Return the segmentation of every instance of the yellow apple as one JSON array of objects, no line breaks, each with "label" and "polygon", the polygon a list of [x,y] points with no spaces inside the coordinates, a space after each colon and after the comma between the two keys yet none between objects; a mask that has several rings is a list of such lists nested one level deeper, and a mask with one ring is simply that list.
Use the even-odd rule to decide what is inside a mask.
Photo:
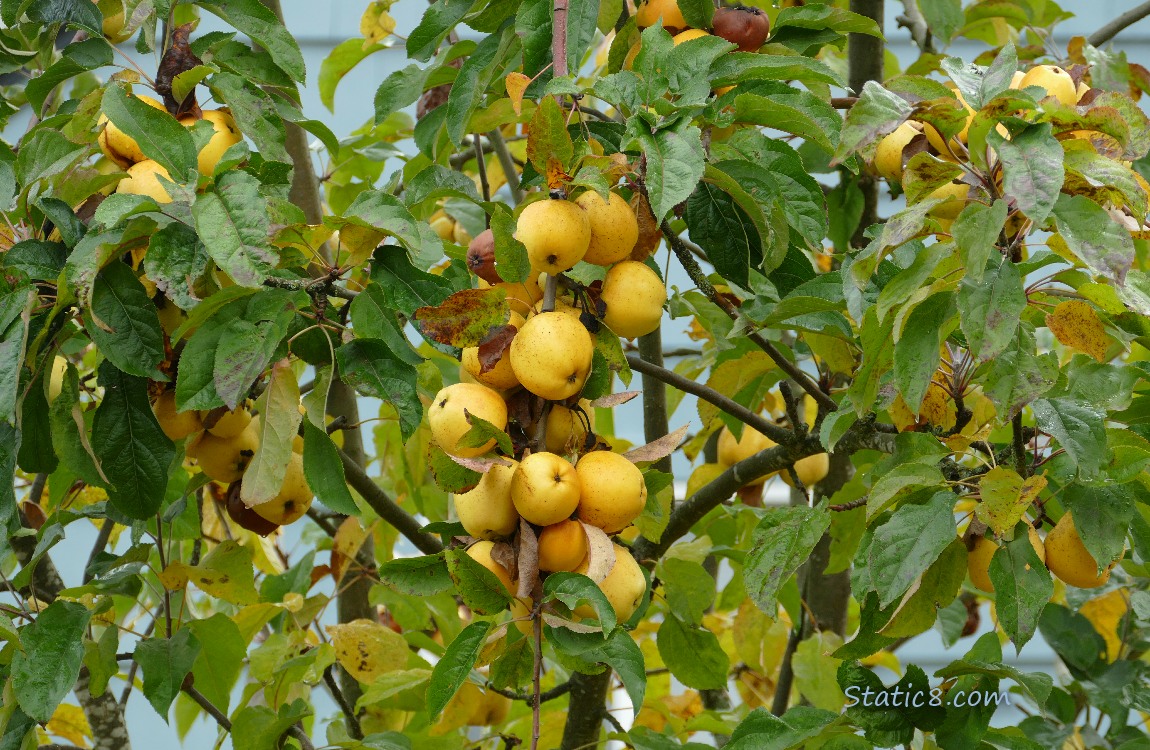
[{"label": "yellow apple", "polygon": [[60,394],[62,390],[64,377],[67,371],[68,364],[67,360],[63,357],[55,355],[48,376],[48,386],[47,399],[49,404],[53,403]]},{"label": "yellow apple", "polygon": [[[126,168],[146,158],[136,141],[121,130],[104,115],[100,115],[97,126],[102,129],[98,138],[98,143],[105,154],[122,168]],[[165,105],[154,97],[135,95],[137,99],[158,110],[167,111]]]},{"label": "yellow apple", "polygon": [[304,516],[314,500],[314,495],[307,483],[304,473],[302,455],[292,451],[290,456],[282,485],[275,498],[267,502],[252,506],[252,510],[268,521],[281,526],[292,523]]},{"label": "yellow apple", "polygon": [[901,182],[903,174],[903,152],[912,139],[922,132],[922,124],[911,121],[906,121],[879,142],[873,161],[874,170],[881,176],[895,182]]},{"label": "yellow apple", "polygon": [[[617,621],[621,624],[628,621],[641,604],[646,588],[646,579],[641,568],[627,548],[615,544],[616,563],[608,575],[598,585],[615,611]],[[585,604],[573,611],[576,616],[583,618],[592,618],[596,616],[592,608]]]},{"label": "yellow apple", "polygon": [[635,15],[636,25],[641,29],[654,25],[661,21],[664,28],[673,29],[687,28],[688,24],[680,9],[676,0],[650,0],[637,7]]},{"label": "yellow apple", "polygon": [[[803,486],[808,489],[822,480],[827,474],[829,470],[829,457],[827,453],[818,453],[796,461],[793,468]],[[779,473],[786,484],[793,486],[793,481],[789,471],[785,470]]]},{"label": "yellow apple", "polygon": [[[523,316],[530,314],[536,303],[542,300],[544,292],[539,280],[538,274],[532,272],[524,282],[501,282],[494,285],[495,288],[503,289],[506,294],[510,306],[513,311]],[[491,284],[482,279],[478,279],[478,289],[492,288]]]},{"label": "yellow apple", "polygon": [[132,37],[132,31],[125,31],[125,11],[123,0],[98,0],[97,5],[103,15],[102,32],[111,44],[121,44]]},{"label": "yellow apple", "polygon": [[[495,368],[483,374],[479,357],[479,347],[468,347],[462,351],[462,363],[464,368],[476,382],[498,390],[505,390],[519,386],[519,381],[512,368],[509,351],[505,349]],[[525,323],[525,318],[513,309],[510,315],[509,323],[521,330]]]},{"label": "yellow apple", "polygon": [[509,467],[497,465],[485,473],[474,488],[467,492],[454,495],[456,515],[468,534],[478,539],[493,540],[511,536],[519,527],[519,515],[511,498],[511,482],[518,462]]},{"label": "yellow apple", "polygon": [[440,389],[428,410],[428,420],[433,439],[438,446],[448,454],[460,457],[475,457],[490,451],[496,445],[494,437],[478,447],[462,447],[457,444],[472,428],[466,414],[472,414],[490,423],[500,430],[507,428],[507,404],[497,392],[481,384],[459,383]]},{"label": "yellow apple", "polygon": [[453,241],[455,222],[447,213],[441,210],[433,214],[429,219],[429,223],[434,232],[444,241]]},{"label": "yellow apple", "polygon": [[558,454],[564,454],[582,449],[586,440],[588,422],[593,430],[595,422],[594,411],[586,399],[581,399],[579,403],[586,417],[581,416],[571,409],[559,404],[553,404],[547,416],[546,431],[546,447],[548,451]]},{"label": "yellow apple", "polygon": [[159,181],[158,176],[170,179],[169,173],[163,166],[152,160],[144,160],[134,164],[127,169],[128,177],[117,183],[116,193],[142,195],[150,198],[158,204],[170,203],[172,199],[164,185]]},{"label": "yellow apple", "polygon": [[547,312],[530,317],[514,339],[510,348],[511,365],[519,382],[532,393],[549,400],[558,401],[567,399],[581,391],[591,369],[594,347],[590,334],[578,319],[560,312]]},{"label": "yellow apple", "polygon": [[[243,137],[230,112],[224,108],[219,110],[206,110],[202,112],[202,118],[212,124],[215,131],[208,143],[201,149],[198,155],[198,170],[201,175],[212,176],[218,163],[227,149],[241,141]],[[180,119],[180,123],[189,128],[195,125],[197,119],[189,114]]]},{"label": "yellow apple", "polygon": [[530,523],[546,526],[568,519],[578,507],[580,498],[580,480],[575,468],[565,458],[549,452],[538,452],[524,458],[515,469],[511,484],[511,497],[517,512]]},{"label": "yellow apple", "polygon": [[589,190],[578,197],[575,202],[586,212],[591,228],[591,237],[589,246],[583,260],[589,263],[606,266],[628,259],[638,240],[639,229],[636,215],[626,200],[616,193],[611,192],[609,201],[604,201],[597,191]]},{"label": "yellow apple", "polygon": [[165,435],[173,441],[180,440],[201,430],[203,426],[198,412],[191,410],[180,412],[176,411],[175,398],[175,391],[166,389],[156,400],[153,404],[153,411]]},{"label": "yellow apple", "polygon": [[941,198],[946,200],[930,209],[929,214],[937,218],[950,221],[955,220],[967,204],[970,190],[970,186],[963,182],[952,181],[943,185],[931,192],[928,198]]},{"label": "yellow apple", "polygon": [[582,524],[574,520],[566,519],[557,523],[544,527],[538,535],[539,568],[545,572],[575,571],[585,562],[588,552],[588,540]]},{"label": "yellow apple", "polygon": [[[965,100],[961,92],[955,87],[950,87],[967,114],[966,122],[963,128],[955,137],[962,144],[967,144],[968,132],[975,113]],[[947,156],[950,152],[950,148],[944,141],[940,132],[928,123],[924,123],[923,127],[927,140],[939,153]]]},{"label": "yellow apple", "polygon": [[608,451],[594,451],[584,455],[575,466],[580,482],[579,519],[602,529],[609,534],[617,533],[632,523],[643,511],[647,497],[647,491],[642,473],[632,462],[621,455]]},{"label": "yellow apple", "polygon": [[258,433],[250,426],[234,438],[220,438],[204,431],[195,448],[195,456],[203,473],[215,481],[228,484],[241,479],[252,459],[259,445]]},{"label": "yellow apple", "polygon": [[601,298],[606,305],[606,312],[603,318],[604,323],[618,336],[630,339],[651,333],[659,327],[667,297],[665,285],[656,272],[643,263],[629,260],[615,264],[608,272],[603,282]]},{"label": "yellow apple", "polygon": [[586,212],[572,201],[545,199],[534,202],[524,208],[517,221],[515,237],[525,246],[532,267],[553,275],[566,271],[572,267],[585,256],[591,241],[591,226]]},{"label": "yellow apple", "polygon": [[736,440],[733,434],[727,427],[723,427],[718,438],[717,453],[717,459],[720,466],[729,467],[752,456],[777,445],[774,441],[748,426],[743,426],[741,439]]},{"label": "yellow apple", "polygon": [[1064,105],[1074,105],[1078,102],[1077,88],[1071,76],[1060,67],[1052,65],[1039,65],[1026,72],[1020,81],[1018,88],[1023,89],[1029,86],[1037,86],[1046,91],[1048,96],[1053,96]]},{"label": "yellow apple", "polygon": [[207,428],[208,432],[216,437],[227,438],[234,437],[246,429],[252,421],[252,415],[245,405],[241,404],[233,410],[221,414],[211,426]]},{"label": "yellow apple", "polygon": [[[968,572],[971,582],[975,587],[990,594],[995,590],[988,573],[992,557],[1000,548],[993,538],[986,536],[976,538],[967,558]],[[1046,552],[1042,541],[1034,527],[1028,525],[1027,531],[1030,544],[1042,561],[1046,562]]]},{"label": "yellow apple", "polygon": [[1045,561],[1049,570],[1060,579],[1069,584],[1081,588],[1096,588],[1106,584],[1117,561],[1111,563],[1099,573],[1098,564],[1086,548],[1077,531],[1071,512],[1067,511],[1047,535],[1045,542]]},{"label": "yellow apple", "polygon": [[510,594],[514,594],[514,578],[507,568],[492,558],[493,542],[485,540],[472,544],[466,551],[471,558],[490,571],[498,578]]}]

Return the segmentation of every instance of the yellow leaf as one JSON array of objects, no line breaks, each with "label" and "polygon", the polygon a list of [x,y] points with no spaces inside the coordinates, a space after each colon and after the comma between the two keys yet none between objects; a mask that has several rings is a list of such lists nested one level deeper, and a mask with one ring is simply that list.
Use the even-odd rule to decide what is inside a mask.
[{"label": "yellow leaf", "polygon": [[54,712],[46,727],[48,733],[55,736],[68,741],[79,747],[85,748],[89,747],[88,738],[92,738],[92,732],[85,715],[79,706],[67,704],[60,704]]},{"label": "yellow leaf", "polygon": [[1085,602],[1079,609],[1079,613],[1088,619],[1093,627],[1105,640],[1107,651],[1107,661],[1113,663],[1121,654],[1122,640],[1118,632],[1121,622],[1129,607],[1126,590],[1117,589]]},{"label": "yellow leaf", "polygon": [[340,229],[340,250],[348,252],[348,256],[343,265],[355,267],[363,265],[371,256],[384,237],[385,233],[370,227],[349,224]]},{"label": "yellow leaf", "polygon": [[364,50],[380,42],[394,31],[397,22],[387,13],[394,0],[383,0],[370,3],[365,10],[361,18],[360,27],[360,33],[366,39],[363,46]]},{"label": "yellow leaf", "polygon": [[234,541],[228,540],[221,543],[207,555],[199,566],[190,566],[181,562],[174,562],[158,575],[162,583],[169,590],[183,589],[189,581],[206,593],[234,604],[253,604],[260,598],[254,587],[251,551]]},{"label": "yellow leaf", "polygon": [[1014,527],[1022,518],[1024,513],[1047,483],[1044,476],[1031,476],[1024,481],[1021,476],[1010,468],[998,466],[987,472],[980,481],[980,491],[982,502],[976,507],[976,516],[999,536]]},{"label": "yellow leaf", "polygon": [[869,667],[883,667],[896,674],[902,674],[902,670],[900,662],[896,654],[889,651],[882,650],[860,660],[862,664]]},{"label": "yellow leaf", "polygon": [[342,522],[334,537],[330,566],[333,578],[338,587],[343,580],[344,576],[368,535],[356,517],[350,516]]},{"label": "yellow leaf", "polygon": [[365,619],[360,619],[349,623],[327,626],[326,631],[332,639],[339,664],[360,682],[371,683],[382,675],[407,667],[409,651],[407,643],[402,636],[378,623]]},{"label": "yellow leaf", "polygon": [[1107,354],[1111,341],[1092,306],[1081,300],[1069,300],[1058,304],[1053,313],[1046,315],[1046,324],[1053,334],[1062,344],[1093,357],[1100,363],[1108,360]]},{"label": "yellow leaf", "polygon": [[671,713],[681,719],[686,720],[692,719],[702,713],[704,709],[700,693],[694,690],[688,690],[679,696],[669,696],[663,702]]},{"label": "yellow leaf", "polygon": [[508,74],[505,80],[505,86],[508,96],[511,101],[514,112],[518,116],[522,116],[522,106],[524,94],[526,89],[532,81],[530,77],[518,72],[513,72]]}]

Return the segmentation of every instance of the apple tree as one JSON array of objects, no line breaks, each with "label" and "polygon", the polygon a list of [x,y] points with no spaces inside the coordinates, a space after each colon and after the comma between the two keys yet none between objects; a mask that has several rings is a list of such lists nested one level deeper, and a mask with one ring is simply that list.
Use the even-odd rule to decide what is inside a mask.
[{"label": "apple tree", "polygon": [[[136,690],[182,734],[203,720],[234,748],[592,748],[616,739],[634,748],[1146,748],[1150,558],[1150,245],[1150,122],[1138,104],[1150,77],[1111,40],[1150,11],[1146,3],[1059,47],[1053,29],[1082,27],[1051,0],[906,0],[891,24],[883,0],[735,5],[691,0],[434,0],[401,38],[388,0],[366,3],[360,29],[310,71],[274,0],[2,0],[3,117],[14,140],[0,147],[0,467],[13,481],[0,483],[0,748],[140,746],[127,700]],[[331,108],[341,79],[369,57],[396,45],[409,59],[374,91],[375,117],[341,140],[300,106],[307,85]],[[931,632],[957,657],[932,674],[900,657],[902,644]],[[1066,667],[1057,676],[1012,667],[1008,654],[1039,636]],[[905,69],[884,47],[883,29],[912,39],[918,56]],[[1026,710],[1019,726],[991,728],[1001,691]],[[789,504],[763,501],[784,482]],[[74,542],[94,526],[94,547]]]}]

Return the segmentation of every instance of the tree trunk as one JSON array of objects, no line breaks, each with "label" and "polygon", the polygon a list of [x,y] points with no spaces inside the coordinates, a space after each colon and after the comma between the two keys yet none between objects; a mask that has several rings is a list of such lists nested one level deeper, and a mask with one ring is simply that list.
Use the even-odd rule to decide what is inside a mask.
[{"label": "tree trunk", "polygon": [[[882,37],[874,37],[863,34],[853,33],[848,35],[849,87],[855,95],[859,95],[866,82],[871,80],[881,82],[884,78],[884,41]],[[852,245],[856,247],[866,246],[864,231],[878,220],[879,181],[875,176],[864,172],[857,180],[864,199],[864,205],[859,224],[852,240]],[[884,15],[883,0],[850,0],[850,10],[875,20],[882,30]]]}]

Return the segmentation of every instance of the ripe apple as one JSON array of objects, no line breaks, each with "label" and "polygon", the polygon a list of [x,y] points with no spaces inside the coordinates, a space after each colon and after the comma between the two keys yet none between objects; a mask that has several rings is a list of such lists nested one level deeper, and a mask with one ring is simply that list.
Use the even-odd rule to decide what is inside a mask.
[{"label": "ripe apple", "polygon": [[930,194],[928,198],[944,198],[943,202],[930,209],[929,214],[937,218],[947,221],[954,221],[966,206],[970,190],[970,186],[963,182],[953,181],[939,187]]},{"label": "ripe apple", "polygon": [[644,263],[628,260],[616,264],[608,271],[603,282],[601,298],[606,305],[606,313],[603,318],[604,323],[618,336],[629,339],[645,335],[658,329],[663,313],[663,307],[667,300],[665,284],[656,273]]},{"label": "ripe apple", "polygon": [[712,21],[712,26],[714,34],[738,46],[739,50],[745,52],[757,52],[763,45],[769,35],[770,25],[768,16],[760,8],[740,6],[724,7],[715,11]]},{"label": "ripe apple", "polygon": [[578,513],[580,520],[600,528],[608,534],[617,533],[632,523],[643,511],[647,497],[647,491],[642,473],[631,461],[621,455],[608,451],[594,451],[584,455],[575,466],[581,486]]},{"label": "ripe apple", "polygon": [[[520,384],[511,365],[509,349],[505,349],[495,368],[483,374],[479,356],[479,347],[468,347],[462,351],[462,363],[466,371],[477,382],[497,390],[505,390],[515,387]],[[518,329],[522,329],[525,324],[524,317],[512,309],[509,322]]]},{"label": "ripe apple", "polygon": [[537,525],[548,526],[569,518],[579,505],[580,495],[580,480],[575,468],[565,458],[549,452],[532,453],[520,462],[513,475],[511,485],[511,496],[517,512],[529,522]]},{"label": "ripe apple", "polygon": [[[641,604],[646,588],[646,579],[639,565],[626,547],[615,544],[616,563],[609,573],[598,585],[615,611],[617,621],[621,624],[628,621]],[[596,614],[589,605],[584,604],[573,610],[576,616],[582,618],[595,618]]]},{"label": "ripe apple", "polygon": [[250,426],[238,435],[230,438],[222,438],[204,432],[195,449],[195,455],[204,474],[218,482],[229,484],[242,478],[259,445],[258,433]]},{"label": "ripe apple", "polygon": [[493,542],[484,540],[474,543],[466,551],[471,558],[490,571],[498,578],[510,594],[514,594],[514,580],[512,574],[502,565],[492,558]]},{"label": "ripe apple", "polygon": [[741,438],[737,440],[727,427],[723,427],[719,436],[717,448],[717,455],[718,463],[724,467],[729,467],[754,455],[777,445],[775,442],[749,426],[744,426]]},{"label": "ripe apple", "polygon": [[428,410],[428,420],[433,439],[440,448],[451,455],[462,457],[474,457],[484,454],[496,446],[494,437],[478,447],[462,447],[457,444],[472,428],[466,414],[472,414],[490,423],[501,430],[506,428],[508,415],[505,401],[496,391],[483,385],[467,383],[458,383],[441,389],[437,394]]},{"label": "ripe apple", "polygon": [[579,206],[567,200],[544,199],[534,202],[524,208],[517,221],[516,236],[525,247],[532,267],[553,275],[566,271],[584,258],[591,240],[591,225],[586,212]]},{"label": "ripe apple", "polygon": [[[796,461],[793,468],[803,486],[809,489],[826,477],[829,470],[829,457],[827,453],[818,453]],[[793,486],[793,481],[789,471],[778,472],[786,484]]]},{"label": "ripe apple", "polygon": [[873,162],[874,169],[880,176],[895,182],[901,182],[903,176],[904,166],[903,153],[908,144],[917,136],[922,133],[922,124],[908,120],[886,136],[880,141],[876,150]]},{"label": "ripe apple", "polygon": [[530,314],[534,307],[543,297],[543,289],[536,273],[532,273],[522,282],[500,282],[492,285],[480,277],[477,288],[484,289],[495,287],[503,289],[508,300],[510,308],[514,311],[524,316]]},{"label": "ripe apple", "polygon": [[[985,592],[991,593],[995,590],[988,573],[992,557],[1001,548],[991,537],[982,536],[976,538],[967,558],[969,576],[972,584],[977,588]],[[1027,532],[1031,545],[1042,561],[1046,562],[1046,553],[1041,539],[1033,526],[1028,526]]]},{"label": "ripe apple", "polygon": [[[97,125],[101,130],[98,140],[100,147],[107,156],[123,168],[127,168],[131,165],[146,159],[137,142],[121,130],[104,115],[100,115]],[[157,99],[148,96],[134,95],[138,99],[153,108],[167,112],[165,105]]]},{"label": "ripe apple", "polygon": [[163,166],[152,160],[147,159],[134,164],[127,169],[128,177],[117,183],[116,193],[142,195],[150,198],[158,204],[170,203],[172,199],[164,185],[159,180],[157,176],[161,175],[165,178],[170,179],[169,173]]},{"label": "ripe apple", "polygon": [[433,214],[429,219],[429,223],[434,232],[445,242],[453,240],[455,221],[445,212],[441,210]]},{"label": "ripe apple", "polygon": [[688,24],[680,9],[676,0],[649,0],[636,8],[635,18],[636,24],[640,30],[654,25],[661,20],[663,27],[669,30],[686,28]]},{"label": "ripe apple", "polygon": [[175,404],[175,391],[166,389],[156,400],[153,404],[153,411],[165,435],[173,441],[180,440],[201,430],[203,426],[198,412],[191,410],[177,412]]},{"label": "ripe apple", "polygon": [[535,315],[528,319],[513,341],[510,348],[511,365],[520,383],[531,392],[545,399],[559,401],[575,395],[582,389],[591,369],[594,347],[590,334],[578,319],[560,312],[549,312]]},{"label": "ripe apple", "polygon": [[[945,156],[950,154],[951,149],[944,140],[940,132],[928,123],[924,123],[923,127],[927,140],[936,151]],[[955,137],[962,145],[967,143],[969,129],[975,113],[965,100],[960,90],[956,87],[950,86],[951,89],[966,112],[967,116],[964,127]]]},{"label": "ripe apple", "polygon": [[1060,67],[1052,65],[1038,65],[1025,73],[1021,80],[1018,88],[1023,89],[1029,86],[1037,86],[1046,91],[1048,96],[1053,96],[1061,103],[1067,105],[1075,105],[1078,100],[1077,88],[1071,76]]},{"label": "ripe apple", "polygon": [[[208,143],[201,149],[198,155],[198,170],[201,175],[212,176],[218,163],[228,148],[241,141],[243,137],[230,112],[224,108],[217,110],[206,110],[202,112],[202,119],[209,121],[213,126],[215,131]],[[193,126],[197,120],[191,114],[180,118],[180,123],[189,128]]]},{"label": "ripe apple", "polygon": [[590,243],[583,260],[589,263],[606,266],[629,258],[637,242],[639,233],[637,217],[627,201],[612,191],[609,201],[604,201],[597,191],[589,190],[578,197],[575,203],[585,211],[590,223],[591,233]]},{"label": "ripe apple", "polygon": [[1071,512],[1067,511],[1046,536],[1045,545],[1045,563],[1049,570],[1060,579],[1069,584],[1081,588],[1096,588],[1102,586],[1109,580],[1110,574],[1117,561],[1112,562],[1100,572],[1098,563],[1085,547],[1077,530]]},{"label": "ripe apple", "polygon": [[594,411],[586,399],[581,399],[579,403],[586,416],[586,420],[572,409],[554,403],[547,415],[546,432],[546,447],[548,451],[561,455],[582,449],[587,435],[587,422],[593,430],[595,421]]},{"label": "ripe apple", "polygon": [[292,523],[304,516],[313,503],[314,495],[305,479],[302,456],[293,452],[290,456],[282,485],[275,498],[270,501],[253,506],[252,509],[264,519],[281,526]]},{"label": "ripe apple", "polygon": [[493,540],[511,536],[519,527],[519,515],[511,498],[511,481],[518,463],[513,461],[512,467],[496,465],[484,474],[477,485],[467,492],[454,495],[454,503],[457,517],[469,535],[484,540]]},{"label": "ripe apple", "polygon": [[224,412],[217,417],[207,429],[208,432],[217,437],[226,438],[234,437],[246,429],[252,421],[252,415],[245,405],[241,404],[233,410]]},{"label": "ripe apple", "polygon": [[538,539],[539,568],[545,572],[575,571],[585,562],[588,552],[588,543],[585,530],[578,521],[567,519],[541,529]]}]

